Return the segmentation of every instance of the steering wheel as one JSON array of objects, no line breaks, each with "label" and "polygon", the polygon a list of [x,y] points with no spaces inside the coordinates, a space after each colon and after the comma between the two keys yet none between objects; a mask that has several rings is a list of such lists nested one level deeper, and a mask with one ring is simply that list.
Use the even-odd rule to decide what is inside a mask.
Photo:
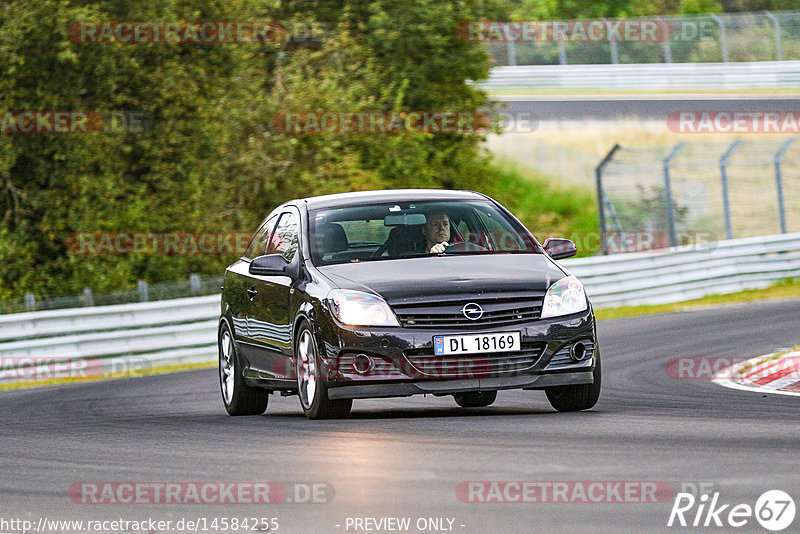
[{"label": "steering wheel", "polygon": [[463,241],[452,244],[445,248],[445,253],[452,252],[481,251],[487,251],[488,249],[480,245],[470,242]]}]

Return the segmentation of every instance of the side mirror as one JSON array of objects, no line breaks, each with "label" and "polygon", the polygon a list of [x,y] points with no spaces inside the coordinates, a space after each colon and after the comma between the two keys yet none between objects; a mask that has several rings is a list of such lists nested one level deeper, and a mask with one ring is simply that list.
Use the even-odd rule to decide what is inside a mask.
[{"label": "side mirror", "polygon": [[558,238],[549,238],[544,241],[543,247],[546,253],[553,259],[562,259],[571,257],[577,255],[577,249],[575,243],[568,239]]},{"label": "side mirror", "polygon": [[250,264],[249,269],[250,274],[265,276],[273,276],[280,275],[289,276],[288,270],[290,263],[280,254],[272,254],[259,256],[253,259]]}]

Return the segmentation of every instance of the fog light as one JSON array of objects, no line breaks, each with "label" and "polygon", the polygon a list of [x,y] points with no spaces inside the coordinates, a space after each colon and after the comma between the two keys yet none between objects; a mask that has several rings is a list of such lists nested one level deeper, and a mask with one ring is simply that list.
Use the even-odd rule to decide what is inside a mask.
[{"label": "fog light", "polygon": [[570,356],[573,360],[578,361],[582,361],[587,358],[588,354],[586,347],[582,342],[578,342],[573,345],[570,350]]},{"label": "fog light", "polygon": [[375,367],[374,362],[371,358],[363,354],[359,354],[354,358],[353,365],[357,373],[361,375],[365,375],[370,373]]}]

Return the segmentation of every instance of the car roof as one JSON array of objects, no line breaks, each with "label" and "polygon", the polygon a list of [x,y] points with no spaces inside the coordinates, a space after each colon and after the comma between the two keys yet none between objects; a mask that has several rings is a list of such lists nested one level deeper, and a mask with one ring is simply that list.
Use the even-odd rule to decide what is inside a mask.
[{"label": "car roof", "polygon": [[389,189],[387,190],[363,191],[325,195],[305,198],[294,202],[299,203],[305,203],[309,209],[331,208],[363,204],[391,202],[461,200],[484,200],[488,197],[476,192],[460,190],[426,189]]}]

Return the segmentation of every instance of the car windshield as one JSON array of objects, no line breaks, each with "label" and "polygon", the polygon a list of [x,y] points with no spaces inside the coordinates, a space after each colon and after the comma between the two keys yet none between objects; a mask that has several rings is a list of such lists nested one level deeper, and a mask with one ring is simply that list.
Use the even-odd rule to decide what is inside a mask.
[{"label": "car windshield", "polygon": [[407,258],[435,255],[533,253],[542,253],[535,238],[517,221],[500,210],[492,202],[479,200],[471,201],[451,201],[396,202],[392,203],[316,210],[310,212],[310,243],[313,261],[317,266],[350,262]]}]

